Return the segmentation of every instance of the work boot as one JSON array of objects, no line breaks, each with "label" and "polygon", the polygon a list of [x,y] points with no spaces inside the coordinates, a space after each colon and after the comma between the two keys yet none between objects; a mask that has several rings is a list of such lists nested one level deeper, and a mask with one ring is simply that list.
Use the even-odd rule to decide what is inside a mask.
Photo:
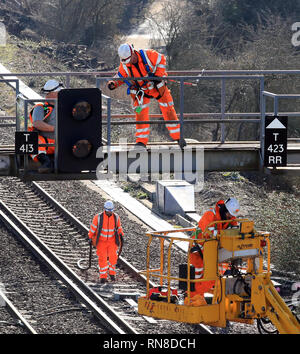
[{"label": "work boot", "polygon": [[37,156],[38,161],[42,164],[41,165],[38,169],[38,172],[41,173],[52,173],[53,171],[53,162],[47,154],[43,153],[42,153]]},{"label": "work boot", "polygon": [[137,150],[142,149],[146,149],[146,145],[145,144],[141,142],[137,142],[134,146],[134,149]]},{"label": "work boot", "polygon": [[179,140],[181,139],[175,141],[179,144],[179,145],[182,150],[187,144],[185,140],[186,139],[183,139]]},{"label": "work boot", "polygon": [[107,282],[107,279],[105,278],[101,278],[100,281],[101,284],[103,284]]},{"label": "work boot", "polygon": [[114,282],[116,280],[115,275],[110,275],[111,282],[112,280]]}]

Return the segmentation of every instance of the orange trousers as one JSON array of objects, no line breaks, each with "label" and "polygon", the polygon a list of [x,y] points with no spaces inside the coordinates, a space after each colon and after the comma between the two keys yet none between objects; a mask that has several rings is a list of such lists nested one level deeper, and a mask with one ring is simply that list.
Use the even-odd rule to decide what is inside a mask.
[{"label": "orange trousers", "polygon": [[[55,153],[55,147],[47,147],[39,146],[38,149],[38,154],[45,152],[45,153],[50,155]],[[43,136],[39,135],[38,138],[38,144],[55,144],[55,140],[53,139],[47,138],[47,142],[46,140]],[[32,159],[37,162],[38,161],[37,156],[38,155],[31,155]]]},{"label": "orange trousers", "polygon": [[118,251],[118,246],[116,245],[114,240],[108,241],[102,241],[100,239],[97,245],[97,250],[96,252],[98,257],[99,273],[100,278],[107,278],[107,272],[111,275],[116,275],[116,265],[118,258],[117,249]]},{"label": "orange trousers", "polygon": [[[204,270],[204,265],[202,257],[200,256],[198,252],[196,252],[190,254],[190,264],[194,266],[195,268],[195,279],[199,279],[203,278]],[[197,294],[204,295],[204,293],[209,291],[214,286],[215,282],[215,281],[200,281],[195,283],[195,291],[191,292],[191,297],[192,297]]]},{"label": "orange trousers", "polygon": [[[136,122],[145,122],[145,124],[136,124],[136,143],[141,142],[146,145],[147,145],[149,139],[150,129],[150,125],[146,123],[149,121],[149,110],[150,98],[144,96],[143,101],[142,110],[140,113],[136,113]],[[179,121],[175,111],[173,99],[169,89],[166,87],[165,91],[162,97],[157,100],[164,119],[166,122],[170,120],[175,120]],[[180,140],[180,123],[169,123],[171,124],[166,124],[170,137],[174,140]],[[135,107],[139,106],[136,100],[134,103]]]}]

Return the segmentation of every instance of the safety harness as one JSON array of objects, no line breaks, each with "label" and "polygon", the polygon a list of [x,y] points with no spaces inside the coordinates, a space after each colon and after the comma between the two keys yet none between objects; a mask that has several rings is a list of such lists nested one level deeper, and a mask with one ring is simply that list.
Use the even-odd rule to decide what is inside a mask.
[{"label": "safety harness", "polygon": [[[153,97],[145,93],[145,90],[150,90],[154,88],[154,87],[159,88],[166,84],[163,81],[157,82],[153,80],[149,86],[149,81],[145,81],[140,85],[137,80],[132,85],[128,80],[124,80],[128,87],[127,90],[127,95],[132,94],[137,101],[140,108],[143,104],[143,98],[146,97],[151,99]],[[144,65],[149,77],[154,77],[156,71],[158,67],[165,67],[164,65],[160,64],[162,57],[159,53],[155,67],[152,64],[144,50],[140,50],[139,53],[141,56]],[[125,65],[127,64],[123,64],[123,67],[128,76],[130,76],[128,69],[131,71],[132,70]],[[143,76],[137,64],[136,67],[139,72],[142,78]],[[122,78],[125,77],[118,71],[118,76]],[[160,100],[161,95],[155,98]],[[131,76],[133,77],[132,71]]]},{"label": "safety harness", "polygon": [[[44,116],[43,121],[50,116],[55,106],[47,102],[43,102],[45,103],[39,103],[33,106],[29,113],[29,115],[31,126],[27,127],[28,131],[34,131],[38,130],[34,128],[33,123],[33,117],[32,119],[33,110],[38,106],[39,106],[43,107],[44,111]],[[47,137],[42,137],[45,139],[45,143],[47,144],[49,143]],[[48,151],[48,146],[46,146],[46,151]]]},{"label": "safety harness", "polygon": [[[117,222],[119,217],[118,214],[114,213],[113,214],[115,222],[114,234],[115,238],[116,245],[119,247],[120,242],[119,241],[119,237],[120,235],[121,243],[123,243],[123,239],[121,233],[119,236]],[[95,245],[96,247],[99,241],[101,232],[103,225],[103,213],[104,215],[103,211],[101,214],[98,214],[98,223],[96,240]]]},{"label": "safety harness", "polygon": [[[203,257],[204,245],[205,244],[194,243],[192,248],[190,250],[191,254],[197,252],[203,261]],[[197,227],[195,231],[193,232],[192,237],[196,239],[198,239],[199,233],[201,236],[202,239],[203,237],[203,232],[200,227]],[[228,268],[228,264],[226,263],[220,263],[219,266],[219,270],[221,274],[224,274],[225,272]],[[218,232],[218,229],[216,225],[208,227],[208,231],[212,232],[213,236],[216,236]],[[209,211],[213,212],[213,213],[216,217],[216,209],[214,208],[210,208]],[[224,205],[224,201],[220,201],[216,204],[219,206]],[[224,229],[225,229],[232,223],[227,223],[223,225]],[[201,277],[203,277],[204,271],[203,267],[200,272],[202,273]]]},{"label": "safety harness", "polygon": [[30,123],[31,121],[31,125],[32,126],[28,127],[28,131],[34,131],[35,129],[33,125],[33,120],[32,116],[33,112],[34,109],[39,106],[43,107],[44,112],[44,116],[43,120],[44,120],[50,116],[55,106],[47,102],[43,102],[45,103],[39,103],[33,106],[29,113]]}]

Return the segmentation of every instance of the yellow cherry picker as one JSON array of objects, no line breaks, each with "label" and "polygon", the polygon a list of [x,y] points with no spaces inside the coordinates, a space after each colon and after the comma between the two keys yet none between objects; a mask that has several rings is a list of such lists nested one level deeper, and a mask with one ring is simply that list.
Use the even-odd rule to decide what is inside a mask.
[{"label": "yellow cherry picker", "polygon": [[[196,228],[175,229],[170,231],[152,232],[147,233],[148,237],[146,270],[140,272],[147,277],[147,288],[146,295],[138,298],[138,310],[139,314],[156,318],[196,324],[203,324],[226,328],[228,321],[252,324],[256,318],[259,327],[263,328],[264,324],[271,323],[279,333],[288,334],[300,334],[300,327],[299,318],[294,314],[281,297],[271,281],[270,258],[270,233],[255,231],[254,222],[247,219],[237,219],[239,226],[235,228],[220,230],[215,235],[212,231],[208,239],[195,239],[191,237],[175,236],[179,232],[190,233],[195,232]],[[195,278],[193,267],[190,263],[190,251],[197,243],[201,243],[203,248],[204,276],[200,279]],[[187,243],[187,256],[186,263],[180,265],[181,271],[174,269],[174,255],[178,254],[174,249],[177,242]],[[201,298],[192,292],[196,282],[214,281],[214,285],[210,293]],[[153,261],[157,259],[157,255],[152,255],[153,242],[159,242],[160,246],[159,266],[153,267]],[[151,281],[154,277],[160,285],[155,288],[150,288]],[[208,225],[203,234],[210,232],[208,228],[224,221],[218,221]]]}]

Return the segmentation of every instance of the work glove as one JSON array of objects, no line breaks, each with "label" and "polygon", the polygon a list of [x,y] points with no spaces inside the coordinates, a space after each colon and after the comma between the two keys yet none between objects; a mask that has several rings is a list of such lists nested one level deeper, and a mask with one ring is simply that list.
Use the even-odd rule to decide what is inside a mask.
[{"label": "work glove", "polygon": [[109,90],[113,90],[116,89],[116,86],[114,82],[113,81],[109,81],[107,85]]},{"label": "work glove", "polygon": [[201,229],[197,227],[195,231],[192,233],[191,237],[195,237],[193,238],[198,239],[198,235],[201,234]]},{"label": "work glove", "polygon": [[90,237],[88,243],[89,241],[89,245],[92,245],[92,239]]}]

